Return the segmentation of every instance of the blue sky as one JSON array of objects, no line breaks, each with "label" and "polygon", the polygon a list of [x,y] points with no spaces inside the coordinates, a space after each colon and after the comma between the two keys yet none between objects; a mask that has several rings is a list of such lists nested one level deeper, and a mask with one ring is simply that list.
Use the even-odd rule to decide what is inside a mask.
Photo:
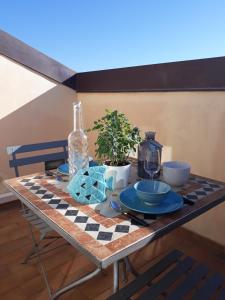
[{"label": "blue sky", "polygon": [[221,56],[225,56],[225,0],[107,0],[24,0],[18,0],[6,1],[2,0],[0,12],[0,28],[78,72],[84,71],[123,67],[174,61]]}]

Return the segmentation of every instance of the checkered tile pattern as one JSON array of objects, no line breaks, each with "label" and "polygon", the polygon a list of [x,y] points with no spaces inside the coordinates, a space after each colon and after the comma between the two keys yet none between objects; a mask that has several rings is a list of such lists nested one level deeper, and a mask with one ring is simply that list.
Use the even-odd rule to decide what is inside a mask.
[{"label": "checkered tile pattern", "polygon": [[[122,222],[118,225],[110,226],[112,227],[107,228],[90,217],[78,209],[72,206],[65,201],[36,182],[37,179],[45,179],[45,178],[36,177],[24,179],[20,180],[20,183],[31,192],[37,196],[46,203],[68,219],[81,229],[90,235],[99,242],[104,245],[138,229],[140,227],[132,221],[128,219]],[[153,220],[151,218],[147,217],[150,224]]]},{"label": "checkered tile pattern", "polygon": [[191,192],[186,194],[185,197],[195,202],[223,188],[224,188],[224,186],[209,180],[203,179],[193,176],[191,176],[187,186],[184,187],[180,189],[176,189],[177,192],[181,192],[183,188],[188,188],[188,185],[192,186],[192,185],[196,184],[201,187],[196,189],[195,189]]},{"label": "checkered tile pattern", "polygon": [[[107,228],[101,224],[97,222],[92,218],[84,213],[79,209],[72,206],[62,199],[53,193],[49,191],[44,187],[40,183],[40,179],[48,179],[48,177],[38,176],[29,178],[18,181],[27,189],[38,197],[50,206],[55,209],[66,218],[72,222],[77,226],[95,239],[101,244],[105,245],[122,237],[138,229],[141,227],[132,220],[128,219],[121,222],[121,223]],[[195,202],[219,190],[225,186],[213,182],[209,180],[204,180],[197,177],[191,177],[188,184],[181,189],[175,189],[176,192],[182,192],[183,188],[187,190],[188,186],[193,186],[195,185],[201,188],[195,189],[185,195],[189,199]],[[143,219],[150,224],[155,221],[158,217],[154,215],[144,214],[136,214],[139,218]]]}]

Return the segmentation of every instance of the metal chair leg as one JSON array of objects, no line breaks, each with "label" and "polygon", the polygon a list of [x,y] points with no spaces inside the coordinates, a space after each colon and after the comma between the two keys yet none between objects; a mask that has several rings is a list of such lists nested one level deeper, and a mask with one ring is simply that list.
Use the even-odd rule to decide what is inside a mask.
[{"label": "metal chair leg", "polygon": [[36,254],[37,254],[38,264],[40,266],[40,270],[46,285],[48,291],[49,297],[49,299],[54,300],[58,299],[61,295],[67,292],[77,286],[89,280],[101,272],[101,268],[97,267],[95,270],[76,280],[70,283],[66,286],[62,288],[60,288],[53,293],[49,284],[47,274],[45,270],[44,266],[42,262],[38,244],[35,239],[32,228],[33,227],[29,224],[31,226],[29,226],[32,238],[33,244],[34,245]]},{"label": "metal chair leg", "polygon": [[128,256],[124,258],[124,259],[126,266],[127,270],[132,273],[136,278],[139,274],[134,268],[131,263]]},{"label": "metal chair leg", "polygon": [[[50,235],[48,234],[52,231],[49,231],[48,227],[40,225],[44,222],[41,219],[39,222],[38,218],[33,216],[29,208],[27,208],[21,201],[21,211],[23,216],[27,221],[30,229],[30,226],[39,226],[40,233],[40,237],[38,241],[36,241],[36,245],[40,246],[39,247],[39,251],[43,252],[40,254],[44,254],[49,252],[53,250],[52,248],[48,250],[44,251],[43,251],[53,243],[62,238],[60,236]],[[35,258],[36,256],[35,246],[33,246],[22,262],[22,264],[27,264],[29,260]],[[49,240],[48,242],[44,243],[41,242],[45,240]],[[60,246],[58,246],[54,248],[58,248]],[[66,244],[68,244],[67,241]]]},{"label": "metal chair leg", "polygon": [[[69,244],[66,240],[64,243],[57,246],[53,248],[48,249],[50,250],[44,250],[52,244],[60,239],[61,239],[61,237],[57,237],[51,236],[52,237],[44,236],[40,236],[42,237],[38,240],[40,241],[36,241],[36,245],[38,245],[39,249],[40,256],[48,253],[56,249],[66,245],[70,245]],[[37,257],[36,250],[36,246],[32,246],[31,250],[30,251],[26,256],[22,262],[22,264],[27,264],[29,260],[33,259]],[[51,239],[51,241],[41,246],[41,242],[45,240],[48,240]],[[28,225],[31,226],[31,224]]]},{"label": "metal chair leg", "polygon": [[50,300],[51,298],[52,300],[51,295],[51,290],[48,283],[47,275],[45,271],[42,263],[41,260],[39,252],[39,247],[34,235],[32,227],[30,223],[28,223],[29,225],[29,227],[32,239],[34,250],[35,248],[35,252],[37,255],[38,263],[39,263],[38,265],[40,266],[40,270],[44,279],[48,292]]},{"label": "metal chair leg", "polygon": [[24,264],[27,264],[31,257],[36,254],[36,246],[33,245],[30,251],[26,256],[22,262],[20,263]]},{"label": "metal chair leg", "polygon": [[126,257],[118,262],[122,263],[122,278],[123,284],[126,284],[128,280],[127,276],[127,272],[131,272],[136,278],[139,274],[134,268],[131,263],[129,259],[129,257]]},{"label": "metal chair leg", "polygon": [[119,262],[117,261],[113,263],[113,293],[116,293],[119,289]]},{"label": "metal chair leg", "polygon": [[127,267],[125,261],[126,260],[121,260],[122,266],[122,280],[123,284],[126,284],[128,280],[127,277]]}]

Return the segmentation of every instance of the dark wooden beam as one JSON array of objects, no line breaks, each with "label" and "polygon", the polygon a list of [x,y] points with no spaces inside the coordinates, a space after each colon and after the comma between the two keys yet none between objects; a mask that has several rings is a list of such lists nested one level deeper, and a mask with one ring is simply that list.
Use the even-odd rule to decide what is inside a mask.
[{"label": "dark wooden beam", "polygon": [[134,92],[169,91],[218,91],[225,90],[225,57],[219,57],[217,58],[212,58],[186,61],[149,65],[125,68],[107,70],[79,73],[76,74],[76,88],[78,92]]},{"label": "dark wooden beam", "polygon": [[69,87],[73,89],[76,86],[75,81],[75,71],[72,70],[61,64],[55,60],[42,53],[19,40],[5,32],[0,29],[0,54],[1,54],[39,73],[52,79]]},{"label": "dark wooden beam", "polygon": [[23,65],[39,73],[80,92],[140,92],[163,91],[221,91],[225,90],[225,57],[221,57],[186,61],[148,65],[133,67],[78,73],[77,73],[42,53],[19,40],[5,32],[0,30],[0,54],[10,58]]}]

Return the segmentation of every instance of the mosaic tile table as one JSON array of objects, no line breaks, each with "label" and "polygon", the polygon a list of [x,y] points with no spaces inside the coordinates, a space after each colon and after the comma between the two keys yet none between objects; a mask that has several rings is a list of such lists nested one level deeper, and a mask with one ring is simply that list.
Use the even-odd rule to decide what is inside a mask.
[{"label": "mosaic tile table", "polygon": [[[97,269],[91,274],[77,283],[70,285],[67,290],[96,275],[101,269],[113,264],[114,268],[114,280],[113,287],[115,292],[118,288],[118,264],[119,260],[126,258],[135,251],[143,247],[156,238],[165,234],[183,224],[191,220],[215,206],[219,204],[225,200],[225,184],[214,180],[192,175],[188,183],[175,191],[185,196],[187,200],[182,209],[176,212],[161,216],[145,215],[137,215],[149,222],[149,227],[143,227],[136,224],[128,218],[122,215],[112,218],[108,218],[99,214],[95,205],[84,205],[77,202],[66,192],[61,183],[58,182],[53,178],[40,173],[36,174],[10,179],[5,182],[8,187],[23,203],[43,220],[73,246],[79,250],[97,265]],[[136,172],[136,168],[132,168],[131,183],[137,180]],[[51,299],[55,299],[66,290],[59,290]]]}]

